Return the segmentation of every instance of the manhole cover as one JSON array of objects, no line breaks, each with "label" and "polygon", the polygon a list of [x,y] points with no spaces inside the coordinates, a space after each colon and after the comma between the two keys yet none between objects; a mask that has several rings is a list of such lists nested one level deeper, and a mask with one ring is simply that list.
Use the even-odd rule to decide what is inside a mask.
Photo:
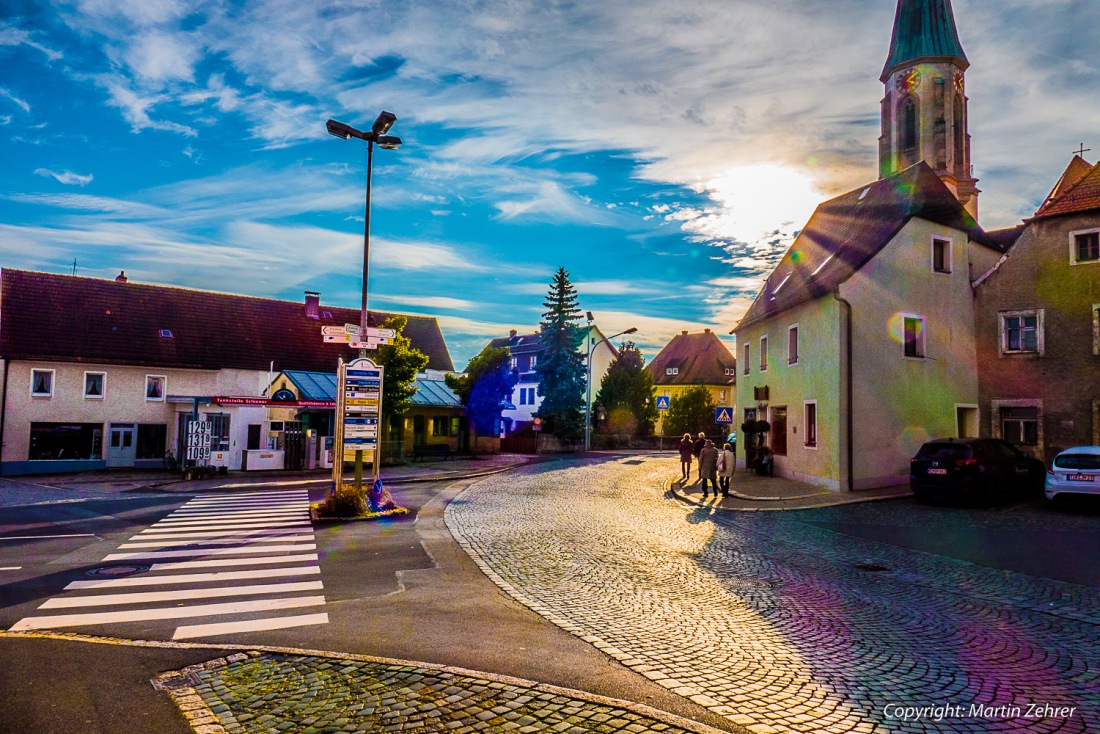
[{"label": "manhole cover", "polygon": [[857,564],[853,567],[860,571],[870,572],[887,572],[891,570],[889,568],[878,564]]},{"label": "manhole cover", "polygon": [[626,460],[621,463],[629,465],[636,465],[644,463],[644,461],[640,459],[634,459],[632,460]]},{"label": "manhole cover", "polygon": [[86,575],[96,577],[115,577],[126,576],[149,571],[151,567],[143,565],[121,565],[115,566],[100,567],[86,571]]}]

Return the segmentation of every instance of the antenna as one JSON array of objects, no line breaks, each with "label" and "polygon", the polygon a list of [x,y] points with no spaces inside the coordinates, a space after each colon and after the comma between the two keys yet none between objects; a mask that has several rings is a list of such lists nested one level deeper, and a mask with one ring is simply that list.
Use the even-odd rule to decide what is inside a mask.
[{"label": "antenna", "polygon": [[77,273],[77,261],[75,257],[72,266],[72,274],[74,277]]}]

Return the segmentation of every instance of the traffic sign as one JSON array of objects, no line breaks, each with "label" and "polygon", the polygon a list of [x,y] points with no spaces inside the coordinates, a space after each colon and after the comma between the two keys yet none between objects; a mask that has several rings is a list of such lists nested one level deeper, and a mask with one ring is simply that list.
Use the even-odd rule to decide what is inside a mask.
[{"label": "traffic sign", "polygon": [[322,334],[326,336],[333,336],[346,335],[346,331],[343,327],[335,326],[322,326]]},{"label": "traffic sign", "polygon": [[720,424],[733,424],[733,416],[732,409],[727,407],[717,407],[715,410],[715,423]]},{"label": "traffic sign", "polygon": [[[394,329],[374,327],[367,327],[365,335],[369,338],[374,337],[382,340],[393,339],[397,335]],[[350,336],[361,336],[364,330],[359,325],[353,324],[346,324],[343,330],[329,332],[325,331],[322,333],[345,333]],[[327,328],[337,329],[340,327],[322,327]]]},{"label": "traffic sign", "polygon": [[656,406],[657,410],[662,411],[669,410],[670,399],[669,396],[658,396],[656,400]]},{"label": "traffic sign", "polygon": [[355,335],[342,334],[323,334],[323,342],[330,343],[348,344],[351,348],[362,349],[375,349],[380,344],[388,343],[389,339],[385,337],[377,337],[369,336],[365,342]]}]

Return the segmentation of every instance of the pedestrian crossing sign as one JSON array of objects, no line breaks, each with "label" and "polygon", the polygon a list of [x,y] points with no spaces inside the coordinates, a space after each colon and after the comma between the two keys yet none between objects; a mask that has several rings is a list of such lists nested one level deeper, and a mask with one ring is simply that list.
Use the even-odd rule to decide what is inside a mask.
[{"label": "pedestrian crossing sign", "polygon": [[732,411],[729,407],[719,407],[715,409],[715,423],[720,424],[732,424],[733,420]]},{"label": "pedestrian crossing sign", "polygon": [[669,396],[658,396],[656,402],[656,408],[659,410],[669,410]]}]

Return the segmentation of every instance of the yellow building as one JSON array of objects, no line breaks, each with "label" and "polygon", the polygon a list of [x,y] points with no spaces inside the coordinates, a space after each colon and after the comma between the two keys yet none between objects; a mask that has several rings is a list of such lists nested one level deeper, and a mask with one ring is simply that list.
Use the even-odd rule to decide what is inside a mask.
[{"label": "yellow building", "polygon": [[[708,328],[701,333],[690,334],[687,330],[672,339],[646,367],[653,377],[657,401],[660,408],[690,389],[702,386],[707,388],[716,406],[729,408],[731,417],[736,415],[735,398],[736,360],[719,338]],[[661,409],[659,418],[655,428],[656,435],[663,435],[663,422],[665,410]],[[713,427],[699,427],[704,430]],[[730,428],[737,429],[731,423]]]}]

